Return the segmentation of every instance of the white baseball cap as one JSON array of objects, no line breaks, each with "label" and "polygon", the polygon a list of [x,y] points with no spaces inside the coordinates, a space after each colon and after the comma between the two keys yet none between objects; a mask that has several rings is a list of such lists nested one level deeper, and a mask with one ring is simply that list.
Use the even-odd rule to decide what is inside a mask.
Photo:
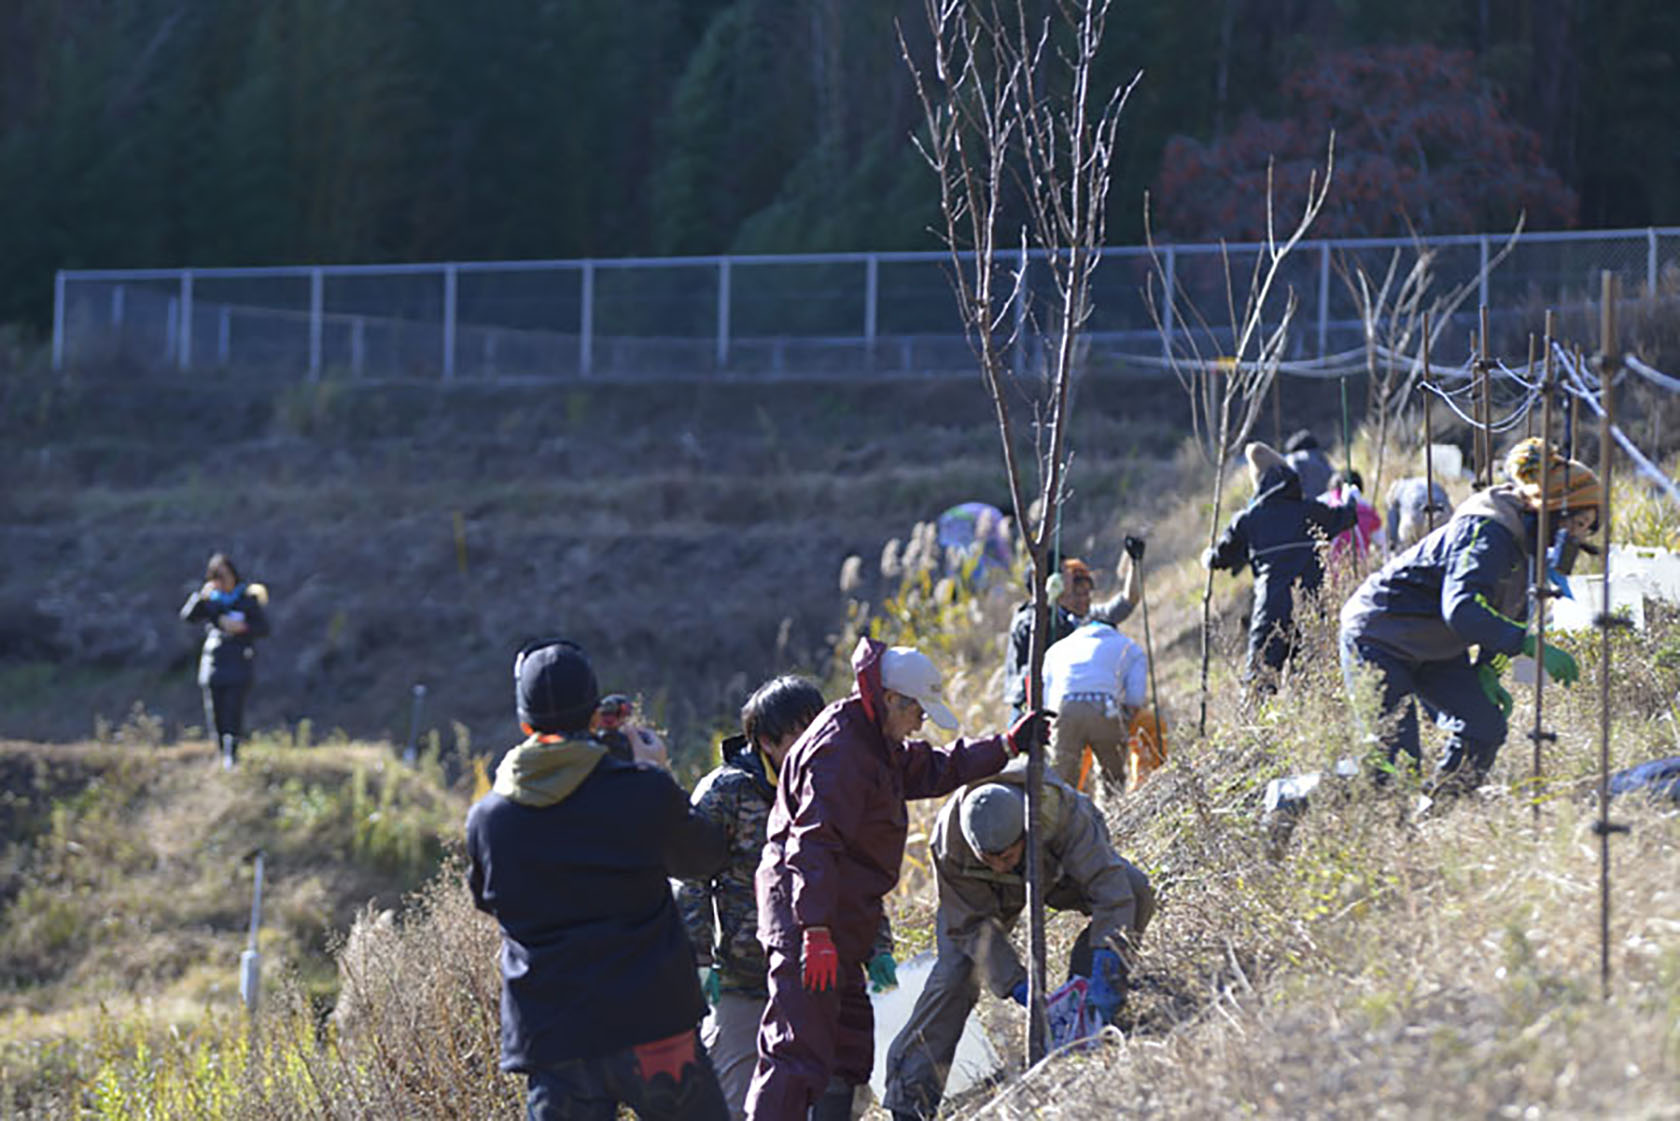
[{"label": "white baseball cap", "polygon": [[915,700],[938,727],[953,731],[959,729],[959,721],[942,699],[942,681],[940,671],[926,655],[911,647],[891,647],[883,654],[881,662],[881,678],[882,686]]}]

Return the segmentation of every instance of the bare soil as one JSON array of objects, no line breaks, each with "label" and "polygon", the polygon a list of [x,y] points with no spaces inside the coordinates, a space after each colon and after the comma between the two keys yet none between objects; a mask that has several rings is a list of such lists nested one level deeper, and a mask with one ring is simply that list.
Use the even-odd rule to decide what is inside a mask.
[{"label": "bare soil", "polygon": [[[175,618],[211,550],[222,549],[272,592],[273,637],[264,642],[248,717],[256,728],[340,728],[359,738],[408,739],[415,683],[428,686],[422,729],[497,749],[514,738],[509,667],[513,652],[528,639],[559,633],[580,640],[595,657],[603,688],[639,694],[683,757],[703,753],[754,684],[774,671],[824,669],[846,608],[836,578],[848,554],[874,561],[885,542],[954,503],[978,498],[1008,508],[990,402],[975,379],[447,386],[265,385],[229,378],[171,382],[105,369],[60,377],[12,372],[0,386],[0,734],[34,740],[76,740],[141,704],[163,720],[166,740],[204,722],[194,676],[199,635]],[[1150,481],[1180,445],[1189,418],[1174,381],[1089,377],[1077,392],[1072,500],[1063,543],[1109,564],[1119,537],[1159,501]],[[1282,416],[1330,421],[1337,402],[1316,383],[1295,384]],[[1030,426],[1032,401],[1014,400],[1018,422]]]}]

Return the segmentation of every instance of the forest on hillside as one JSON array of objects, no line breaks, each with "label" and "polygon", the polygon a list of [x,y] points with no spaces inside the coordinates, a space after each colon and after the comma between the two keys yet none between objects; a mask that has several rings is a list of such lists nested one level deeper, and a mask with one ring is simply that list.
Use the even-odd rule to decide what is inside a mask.
[{"label": "forest on hillside", "polygon": [[[934,248],[935,182],[911,144],[921,118],[895,26],[915,57],[929,38],[922,0],[518,0],[470,6],[443,0],[14,0],[0,8],[0,320],[46,320],[54,268]],[[1111,199],[1110,240],[1139,240],[1147,189],[1159,232],[1183,240],[1258,233],[1267,160],[1275,156],[1285,199],[1337,130],[1337,190],[1316,231],[1325,236],[1507,228],[1524,211],[1530,228],[1680,223],[1680,6],[1668,0],[1115,0],[1098,77],[1112,86],[1143,72],[1125,113]]]}]

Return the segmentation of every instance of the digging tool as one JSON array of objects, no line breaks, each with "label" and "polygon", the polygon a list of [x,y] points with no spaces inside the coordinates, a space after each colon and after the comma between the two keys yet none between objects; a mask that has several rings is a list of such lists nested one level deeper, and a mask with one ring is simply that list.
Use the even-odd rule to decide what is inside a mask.
[{"label": "digging tool", "polygon": [[1124,540],[1125,551],[1131,558],[1139,583],[1139,598],[1142,615],[1151,697],[1151,705],[1155,714],[1155,735],[1158,742],[1154,745],[1158,754],[1162,753],[1164,747],[1163,718],[1159,700],[1154,656],[1142,562],[1147,542],[1142,537],[1127,535]]},{"label": "digging tool", "polygon": [[259,999],[261,959],[258,944],[261,916],[261,907],[264,872],[264,852],[259,848],[249,857],[254,863],[254,877],[253,900],[248,945],[240,959],[239,994],[248,1011],[254,1016]]}]

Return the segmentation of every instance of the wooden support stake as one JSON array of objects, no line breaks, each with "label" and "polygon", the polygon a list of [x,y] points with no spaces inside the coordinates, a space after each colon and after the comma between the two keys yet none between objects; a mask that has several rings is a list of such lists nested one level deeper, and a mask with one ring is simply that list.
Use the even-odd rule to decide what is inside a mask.
[{"label": "wooden support stake", "polygon": [[[1531,331],[1529,335],[1528,356],[1526,368],[1526,378],[1530,385],[1535,384],[1536,338]],[[1534,436],[1535,420],[1534,410],[1530,406],[1525,421],[1525,436]],[[1548,309],[1548,318],[1551,313]]]},{"label": "wooden support stake", "polygon": [[1425,448],[1426,495],[1425,509],[1428,531],[1433,532],[1435,525],[1435,513],[1431,415],[1433,398],[1430,359],[1430,345],[1431,335],[1429,310],[1423,312],[1422,347],[1422,368],[1421,381],[1423,388],[1423,428]]},{"label": "wooden support stake", "polygon": [[1491,395],[1490,391],[1491,367],[1489,356],[1489,308],[1484,303],[1480,309],[1480,348],[1477,365],[1479,376],[1480,411],[1483,435],[1484,463],[1485,467],[1483,487],[1491,487],[1496,482],[1496,470],[1493,463],[1494,445],[1492,426]]},{"label": "wooden support stake", "polygon": [[1614,381],[1621,368],[1621,355],[1617,345],[1616,300],[1616,275],[1607,269],[1601,273],[1601,348],[1599,358],[1600,394],[1602,406],[1600,460],[1601,505],[1599,515],[1603,546],[1602,564],[1604,592],[1598,622],[1601,632],[1599,818],[1595,828],[1600,840],[1600,954],[1601,996],[1607,1000],[1610,992],[1610,834],[1627,831],[1625,826],[1614,825],[1609,818],[1610,723],[1611,632],[1617,620],[1612,617],[1610,600],[1612,523],[1611,511]]},{"label": "wooden support stake", "polygon": [[[1540,820],[1541,789],[1543,778],[1543,742],[1557,738],[1545,730],[1543,722],[1543,704],[1545,680],[1546,620],[1549,599],[1552,594],[1549,577],[1550,525],[1546,503],[1542,500],[1537,517],[1536,545],[1532,599],[1535,616],[1535,664],[1534,722],[1531,738],[1533,743],[1532,806],[1536,828]],[[1550,479],[1552,394],[1555,386],[1551,346],[1555,313],[1548,308],[1545,320],[1546,351],[1541,386],[1542,399],[1540,428],[1541,448],[1540,488],[1542,496],[1548,495]],[[1530,336],[1530,366],[1533,359],[1533,340]]]}]

